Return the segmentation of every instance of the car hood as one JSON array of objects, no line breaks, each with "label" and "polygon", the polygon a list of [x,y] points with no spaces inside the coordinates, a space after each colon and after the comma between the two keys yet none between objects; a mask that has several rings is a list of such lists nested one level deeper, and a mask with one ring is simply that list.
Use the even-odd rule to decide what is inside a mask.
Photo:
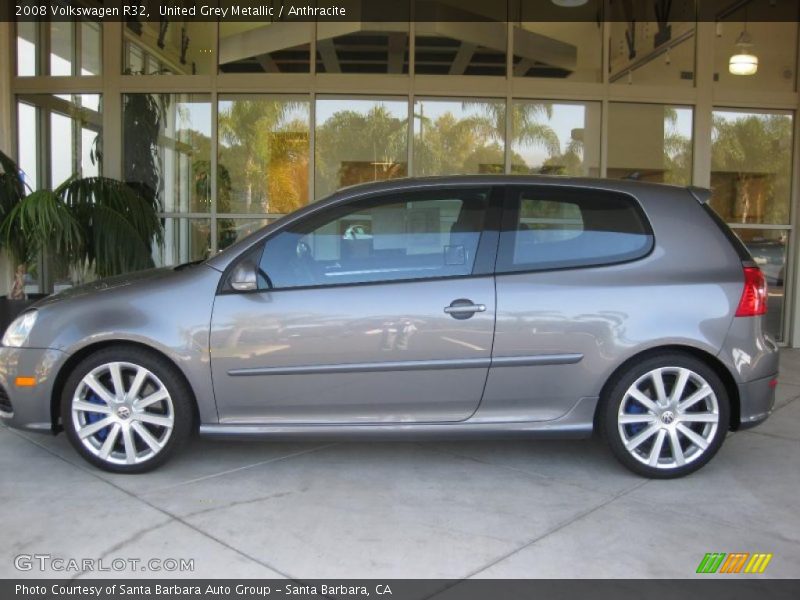
[{"label": "car hood", "polygon": [[176,267],[164,267],[160,268],[150,269],[102,279],[71,288],[49,296],[41,300],[34,305],[35,308],[43,307],[58,303],[65,300],[77,299],[90,294],[100,293],[130,286],[134,286],[145,281],[149,282],[154,280],[172,276],[176,273]]}]

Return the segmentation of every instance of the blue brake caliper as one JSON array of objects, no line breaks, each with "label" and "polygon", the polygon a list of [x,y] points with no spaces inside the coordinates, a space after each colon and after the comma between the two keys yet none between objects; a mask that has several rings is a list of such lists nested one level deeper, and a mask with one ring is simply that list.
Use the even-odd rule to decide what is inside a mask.
[{"label": "blue brake caliper", "polygon": [[[645,408],[637,402],[633,401],[629,401],[625,413],[630,414],[642,414],[646,412]],[[631,424],[627,424],[626,429],[629,436],[633,436],[637,434],[646,427],[646,423],[635,423]]]},{"label": "blue brake caliper", "polygon": [[[101,413],[86,412],[86,421],[88,425],[103,419],[105,415]],[[87,402],[100,405],[106,405],[94,392],[89,392],[85,398]],[[109,428],[108,426],[95,433],[96,437],[101,441],[105,440],[109,432]]]}]

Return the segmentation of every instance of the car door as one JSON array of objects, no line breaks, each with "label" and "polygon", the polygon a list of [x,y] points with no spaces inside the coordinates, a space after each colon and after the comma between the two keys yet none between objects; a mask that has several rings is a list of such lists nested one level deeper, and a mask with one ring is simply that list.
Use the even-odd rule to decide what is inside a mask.
[{"label": "car door", "polygon": [[636,199],[626,193],[557,185],[508,186],[496,265],[497,321],[492,363],[481,408],[475,418],[490,418],[496,414],[524,421],[544,421],[557,419],[571,410],[581,398],[596,398],[604,381],[601,375],[606,373],[620,351],[631,344],[638,334],[630,328],[629,315],[641,312],[642,270],[633,263],[649,254],[654,245],[652,230]]},{"label": "car door", "polygon": [[459,187],[445,190],[401,191],[349,201],[311,214],[270,236],[240,259],[258,263],[258,286],[254,291],[239,292],[223,285],[215,301],[211,324],[210,351],[214,389],[221,422],[348,423],[451,422],[468,418],[479,405],[490,362],[495,318],[495,291],[492,271],[498,230],[483,231],[489,215],[499,215],[499,199],[495,211],[490,188]]}]

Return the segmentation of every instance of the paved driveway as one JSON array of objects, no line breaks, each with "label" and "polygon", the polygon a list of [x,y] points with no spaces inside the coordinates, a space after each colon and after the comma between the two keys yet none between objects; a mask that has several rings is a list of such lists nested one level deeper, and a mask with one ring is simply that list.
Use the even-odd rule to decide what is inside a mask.
[{"label": "paved driveway", "polygon": [[[12,559],[19,554],[44,554],[65,558],[141,559],[194,558],[195,571],[181,576],[274,578],[382,577],[690,577],[706,552],[773,552],[766,576],[797,577],[800,573],[800,400],[800,351],[784,351],[778,409],[767,424],[753,430],[730,435],[720,454],[700,472],[682,480],[660,482],[641,479],[621,468],[598,441],[296,444],[195,441],[189,450],[154,474],[118,477],[88,467],[72,452],[65,438],[24,434],[0,426],[0,497],[3,509],[0,577],[41,576],[40,572],[17,573]],[[164,576],[137,571],[122,573],[132,576]]]}]

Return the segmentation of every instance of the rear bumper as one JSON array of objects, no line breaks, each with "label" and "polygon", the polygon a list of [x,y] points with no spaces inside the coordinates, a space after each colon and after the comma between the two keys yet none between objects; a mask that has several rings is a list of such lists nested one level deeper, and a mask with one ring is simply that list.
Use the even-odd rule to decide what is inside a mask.
[{"label": "rear bumper", "polygon": [[[0,421],[11,427],[48,433],[52,430],[50,401],[52,394],[55,377],[67,357],[65,353],[52,349],[16,348],[0,347],[0,385],[5,393],[0,411]],[[24,387],[16,385],[16,377],[35,378],[35,385]]]},{"label": "rear bumper", "polygon": [[739,400],[739,418],[737,422],[735,413],[730,428],[737,429],[752,427],[765,420],[772,411],[775,398],[775,388],[769,384],[777,377],[779,366],[779,347],[762,329],[763,319],[759,317],[738,317],[733,320],[724,344],[718,356],[732,375],[738,389]]},{"label": "rear bumper", "polygon": [[738,428],[745,429],[756,426],[765,420],[771,414],[775,400],[775,381],[778,372],[770,376],[738,385],[740,401],[740,416]]}]

